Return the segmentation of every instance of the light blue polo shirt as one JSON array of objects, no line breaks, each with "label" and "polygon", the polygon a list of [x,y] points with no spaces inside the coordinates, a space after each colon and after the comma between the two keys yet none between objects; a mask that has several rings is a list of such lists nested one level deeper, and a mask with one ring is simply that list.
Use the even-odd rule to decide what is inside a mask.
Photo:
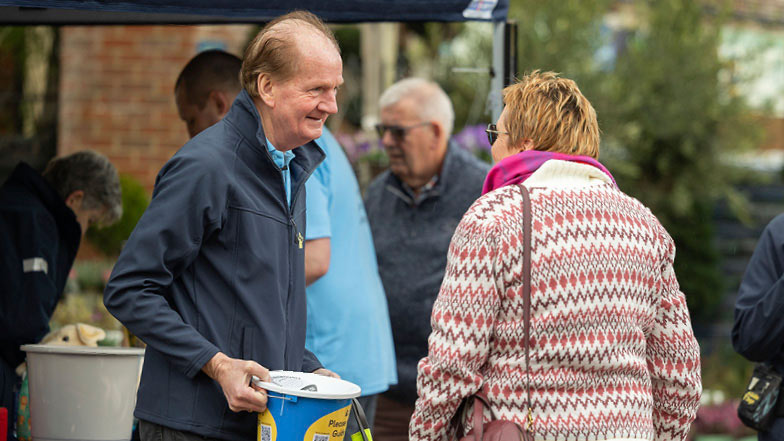
[{"label": "light blue polo shirt", "polygon": [[326,152],[326,158],[306,183],[307,226],[306,240],[330,237],[331,253],[328,273],[307,288],[307,318],[306,347],[316,355],[325,367],[336,372],[344,379],[361,386],[363,396],[381,393],[397,382],[394,348],[386,298],[378,271],[374,246],[360,190],[352,168],[341,147],[325,127],[322,137],[315,141]]},{"label": "light blue polo shirt", "polygon": [[291,206],[291,176],[289,166],[290,161],[295,157],[295,155],[292,150],[282,152],[274,147],[270,141],[265,138],[268,149],[275,164],[281,169],[285,191],[288,205]]}]

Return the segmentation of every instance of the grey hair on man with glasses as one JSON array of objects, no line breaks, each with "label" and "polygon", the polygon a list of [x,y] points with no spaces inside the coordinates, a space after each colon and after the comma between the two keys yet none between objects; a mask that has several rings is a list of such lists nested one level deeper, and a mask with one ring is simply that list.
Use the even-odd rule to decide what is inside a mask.
[{"label": "grey hair on man with glasses", "polygon": [[379,100],[379,105],[381,109],[391,106],[407,98],[415,102],[419,118],[423,121],[439,121],[443,126],[446,133],[451,135],[454,125],[454,113],[453,106],[449,97],[437,83],[421,78],[412,77],[404,79],[394,84],[384,91]]}]

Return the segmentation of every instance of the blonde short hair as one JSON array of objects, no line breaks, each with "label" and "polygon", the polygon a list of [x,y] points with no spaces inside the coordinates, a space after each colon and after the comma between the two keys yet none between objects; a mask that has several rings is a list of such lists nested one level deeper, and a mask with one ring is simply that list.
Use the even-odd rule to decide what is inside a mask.
[{"label": "blonde short hair", "polygon": [[289,79],[295,75],[298,69],[298,57],[296,45],[297,36],[308,30],[324,36],[340,54],[339,45],[332,31],[315,15],[309,12],[300,10],[289,13],[276,18],[265,25],[247,47],[243,59],[240,74],[240,81],[244,89],[253,97],[260,97],[257,88],[257,79],[259,75],[265,73],[284,81]]},{"label": "blonde short hair", "polygon": [[503,99],[505,106],[505,130],[509,132],[510,142],[513,145],[525,139],[531,139],[534,144],[534,150],[547,151],[588,156],[598,159],[599,154],[600,134],[596,113],[589,101],[583,96],[575,82],[565,78],[559,78],[555,72],[541,72],[537,70],[525,76],[516,83],[503,89]]}]

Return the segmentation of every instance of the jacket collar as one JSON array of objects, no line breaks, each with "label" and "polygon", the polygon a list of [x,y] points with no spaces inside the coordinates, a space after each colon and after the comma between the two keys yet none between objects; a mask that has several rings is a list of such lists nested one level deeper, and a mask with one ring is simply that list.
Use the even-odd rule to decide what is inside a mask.
[{"label": "jacket collar", "polygon": [[75,214],[65,203],[63,199],[49,183],[36,171],[26,163],[21,162],[14,169],[5,186],[16,186],[24,189],[37,197],[54,218],[59,231],[69,247],[69,256],[72,260],[78,249],[81,238],[81,227],[77,221]]},{"label": "jacket collar", "polygon": [[458,161],[457,156],[468,153],[462,149],[462,148],[452,141],[450,140],[449,142],[439,178],[436,188],[444,188],[449,182],[451,177],[455,176]]},{"label": "jacket collar", "polygon": [[386,181],[386,188],[391,192],[411,205],[417,205],[427,199],[432,197],[436,197],[444,192],[451,176],[456,172],[455,168],[458,167],[458,161],[456,157],[467,152],[462,152],[457,144],[450,140],[447,149],[443,162],[441,170],[434,185],[424,194],[414,200],[409,193],[405,189],[401,180],[390,171]]},{"label": "jacket collar", "polygon": [[533,187],[577,187],[589,185],[593,185],[606,184],[615,185],[612,177],[608,175],[601,170],[592,165],[555,159],[552,159],[545,162],[525,181],[526,185]]},{"label": "jacket collar", "polygon": [[[226,118],[236,126],[240,133],[261,156],[274,165],[274,162],[267,148],[266,138],[259,113],[251,96],[243,89],[234,102]],[[326,156],[323,151],[313,140],[293,150],[296,156],[291,162],[296,165],[306,177],[310,175]]]}]

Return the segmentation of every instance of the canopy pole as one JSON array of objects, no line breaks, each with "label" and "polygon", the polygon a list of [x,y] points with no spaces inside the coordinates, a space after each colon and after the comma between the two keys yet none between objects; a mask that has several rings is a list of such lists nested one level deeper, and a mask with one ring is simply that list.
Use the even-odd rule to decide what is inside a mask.
[{"label": "canopy pole", "polygon": [[492,122],[497,121],[503,109],[503,105],[501,93],[504,87],[508,85],[513,84],[518,73],[517,50],[517,23],[513,21],[493,21],[493,54],[491,76],[491,83],[490,92],[488,98],[488,105],[491,111]]},{"label": "canopy pole", "polygon": [[371,132],[379,119],[378,99],[384,90],[394,83],[396,63],[398,56],[399,23],[384,22],[382,23],[362,23],[360,27],[362,76],[362,114],[361,125],[363,130]]}]

